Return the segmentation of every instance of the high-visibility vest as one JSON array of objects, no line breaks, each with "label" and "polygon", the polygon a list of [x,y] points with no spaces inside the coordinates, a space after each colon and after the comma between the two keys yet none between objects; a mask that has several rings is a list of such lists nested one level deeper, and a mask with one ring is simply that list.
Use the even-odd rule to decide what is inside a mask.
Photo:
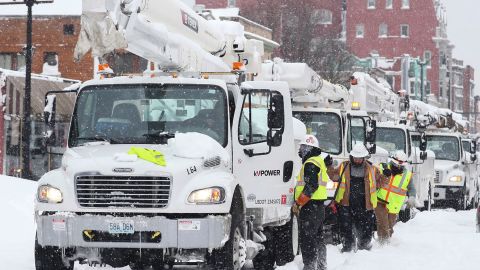
[{"label": "high-visibility vest", "polygon": [[[372,165],[368,171],[368,176],[370,191],[370,200],[373,207],[374,208],[376,208],[377,204],[377,200],[376,177],[376,171],[374,166]],[[335,202],[340,203],[344,196],[346,188],[346,178],[344,173],[345,167],[346,162],[342,162],[340,166],[340,171],[342,178],[340,183],[338,187],[338,190],[335,197]]]},{"label": "high-visibility vest", "polygon": [[302,166],[300,173],[297,177],[297,184],[295,188],[295,200],[297,200],[303,192],[305,184],[304,179],[304,171],[306,163],[311,163],[318,167],[321,170],[318,174],[318,187],[316,191],[312,194],[311,199],[314,200],[327,200],[327,191],[326,187],[329,180],[329,177],[327,173],[327,168],[325,164],[324,159],[320,156],[316,156],[308,159]]},{"label": "high-visibility vest", "polygon": [[151,149],[139,147],[131,147],[129,151],[128,150],[128,154],[133,155],[135,155],[139,158],[156,164],[162,166],[166,166],[165,156],[161,152]]},{"label": "high-visibility vest", "polygon": [[[409,183],[413,174],[405,168],[403,173],[390,177],[388,184],[380,188],[377,193],[378,198],[388,203],[387,206],[389,213],[398,214],[400,211],[406,197]],[[383,163],[380,167],[383,174]],[[390,170],[391,166],[389,163],[388,167]]]}]

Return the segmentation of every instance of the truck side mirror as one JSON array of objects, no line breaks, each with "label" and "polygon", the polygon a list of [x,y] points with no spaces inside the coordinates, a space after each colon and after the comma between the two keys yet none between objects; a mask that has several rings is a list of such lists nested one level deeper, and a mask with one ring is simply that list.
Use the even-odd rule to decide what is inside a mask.
[{"label": "truck side mirror", "polygon": [[476,155],[477,148],[477,144],[476,141],[473,140],[470,142],[471,146],[470,148],[471,152],[472,155]]},{"label": "truck side mirror", "polygon": [[281,130],[273,131],[275,130],[270,129],[267,133],[267,145],[273,147],[277,147],[281,145],[282,143],[282,134]]},{"label": "truck side mirror", "polygon": [[477,158],[476,154],[472,154],[471,157],[471,161],[474,162],[478,159]]},{"label": "truck side mirror", "polygon": [[420,151],[420,159],[423,161],[427,159],[428,155],[426,151],[422,151],[421,153]]},{"label": "truck side mirror", "polygon": [[46,145],[52,144],[54,140],[55,136],[55,126],[56,104],[56,96],[54,95],[47,95],[45,98],[44,116],[44,120],[46,129],[44,136],[46,143]]},{"label": "truck side mirror", "polygon": [[427,138],[425,133],[422,133],[420,137],[420,143],[419,145],[420,151],[425,152],[427,149]]},{"label": "truck side mirror", "polygon": [[370,144],[374,144],[376,140],[376,120],[374,120],[370,119],[366,121],[366,127],[365,136],[367,144],[370,143]]},{"label": "truck side mirror", "polygon": [[271,96],[270,103],[270,107],[268,113],[268,127],[271,129],[283,129],[285,120],[284,117],[284,103],[283,96],[278,94],[274,94]]}]

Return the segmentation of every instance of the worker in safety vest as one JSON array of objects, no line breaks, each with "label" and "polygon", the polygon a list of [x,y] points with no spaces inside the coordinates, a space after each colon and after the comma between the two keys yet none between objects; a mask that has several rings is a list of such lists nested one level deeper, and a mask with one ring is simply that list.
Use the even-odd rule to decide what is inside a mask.
[{"label": "worker in safety vest", "polygon": [[362,250],[370,250],[372,245],[371,242],[374,230],[375,223],[374,210],[377,206],[377,187],[382,185],[386,179],[380,172],[378,168],[374,166],[367,160],[369,153],[363,143],[357,143],[353,148],[350,154],[349,160],[341,163],[339,167],[329,172],[331,178],[339,183],[334,199],[334,203],[331,206],[334,212],[338,209],[339,220],[343,246],[341,252],[350,252],[355,249],[355,235],[358,239],[356,247]]},{"label": "worker in safety vest", "polygon": [[403,205],[408,192],[409,197],[407,202],[410,207],[414,207],[416,191],[412,180],[411,182],[412,172],[408,170],[405,166],[407,162],[407,155],[402,151],[396,151],[392,157],[389,163],[383,163],[379,166],[384,176],[388,177],[388,181],[380,188],[378,189],[377,194],[379,203],[375,211],[377,222],[377,232],[380,243],[383,244],[387,242],[393,233],[393,227],[396,222],[398,213],[399,213]]},{"label": "worker in safety vest", "polygon": [[297,185],[295,188],[295,202],[292,208],[292,212],[298,219],[300,240],[301,238],[300,246],[303,258],[304,270],[322,270],[326,269],[326,248],[323,236],[323,224],[325,213],[324,202],[327,198],[327,193],[326,186],[329,180],[327,172],[327,166],[331,166],[333,162],[332,158],[328,155],[322,154],[316,137],[312,135],[307,135],[304,141],[300,144],[299,155],[302,159],[303,165],[297,179]]}]

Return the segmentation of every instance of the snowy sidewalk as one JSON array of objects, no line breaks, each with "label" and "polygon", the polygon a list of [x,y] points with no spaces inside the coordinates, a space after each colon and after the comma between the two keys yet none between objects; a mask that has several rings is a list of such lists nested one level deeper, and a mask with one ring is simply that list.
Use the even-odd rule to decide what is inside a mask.
[{"label": "snowy sidewalk", "polygon": [[[415,218],[407,223],[396,224],[394,237],[389,245],[381,247],[375,242],[371,251],[361,251],[354,253],[342,254],[339,247],[328,246],[327,256],[328,270],[366,270],[384,268],[390,270],[424,270],[480,269],[480,234],[475,232],[475,210],[469,211],[438,210],[438,211],[418,213]],[[294,262],[276,270],[293,270],[302,269],[301,257],[299,255]]]}]

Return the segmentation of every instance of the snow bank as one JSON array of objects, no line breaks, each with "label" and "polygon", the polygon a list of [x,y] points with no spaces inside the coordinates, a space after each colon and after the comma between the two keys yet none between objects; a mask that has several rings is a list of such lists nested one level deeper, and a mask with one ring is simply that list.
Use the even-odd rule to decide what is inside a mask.
[{"label": "snow bank", "polygon": [[0,182],[1,186],[0,193],[0,212],[3,216],[0,220],[0,231],[2,235],[0,242],[0,269],[30,270],[33,269],[34,255],[34,242],[35,236],[34,213],[33,207],[34,205],[34,198],[37,188],[37,183],[32,181],[0,175]]}]

